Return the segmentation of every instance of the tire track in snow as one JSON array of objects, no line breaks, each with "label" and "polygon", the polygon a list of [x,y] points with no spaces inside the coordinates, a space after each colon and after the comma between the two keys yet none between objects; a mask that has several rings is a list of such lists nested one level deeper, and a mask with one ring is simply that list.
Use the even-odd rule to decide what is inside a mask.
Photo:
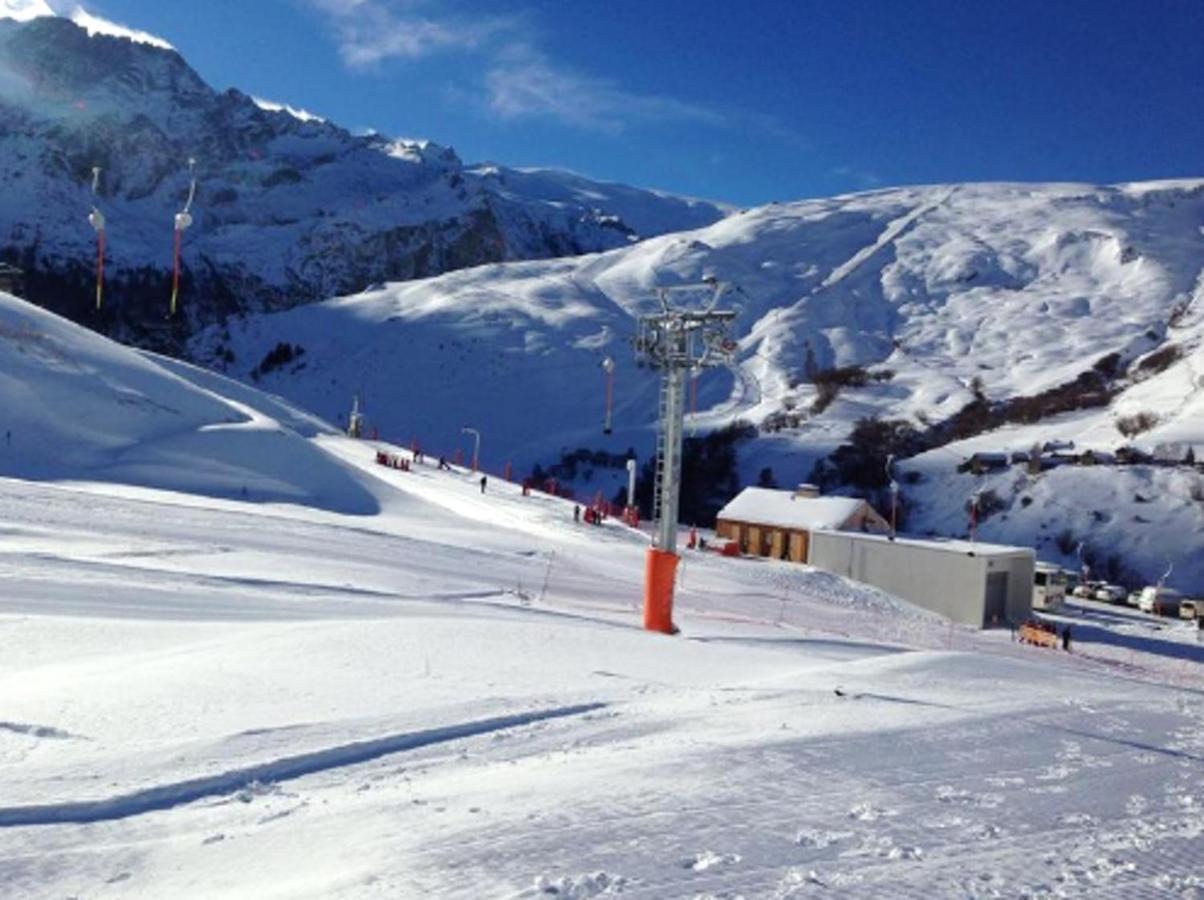
[{"label": "tire track in snow", "polygon": [[86,824],[124,819],[150,812],[166,810],[212,796],[230,794],[255,783],[279,783],[335,769],[372,761],[387,755],[556,719],[586,714],[606,707],[606,703],[590,703],[515,714],[356,742],[257,764],[212,775],[152,787],[98,800],[0,808],[0,828],[70,824]]}]

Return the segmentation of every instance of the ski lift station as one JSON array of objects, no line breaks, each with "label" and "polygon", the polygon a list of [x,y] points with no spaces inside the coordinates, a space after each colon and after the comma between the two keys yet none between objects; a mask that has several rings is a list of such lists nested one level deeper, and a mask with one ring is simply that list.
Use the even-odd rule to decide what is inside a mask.
[{"label": "ski lift station", "polygon": [[813,566],[874,586],[964,625],[983,627],[1023,622],[1031,615],[1036,553],[1032,549],[959,540],[902,538],[851,532],[815,531],[811,536],[808,562]]},{"label": "ski lift station", "polygon": [[817,530],[889,532],[890,525],[863,500],[844,497],[821,497],[815,485],[802,484],[794,491],[755,487],[746,488],[717,514],[716,535],[738,543],[741,553],[797,562],[808,562],[811,534]]},{"label": "ski lift station", "polygon": [[744,554],[809,564],[879,588],[957,622],[978,627],[1018,623],[1030,617],[1032,604],[1036,553],[1031,549],[959,540],[892,537],[890,524],[863,500],[845,497],[821,497],[816,487],[803,484],[795,491],[748,487],[717,514],[716,536],[736,542]]}]

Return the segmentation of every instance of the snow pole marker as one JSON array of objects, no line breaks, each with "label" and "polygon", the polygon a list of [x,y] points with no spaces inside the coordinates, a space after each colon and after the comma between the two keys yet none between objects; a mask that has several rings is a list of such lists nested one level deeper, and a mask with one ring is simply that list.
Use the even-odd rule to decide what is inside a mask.
[{"label": "snow pole marker", "polygon": [[189,193],[184,208],[174,215],[173,255],[173,275],[169,317],[174,317],[178,307],[178,300],[181,271],[181,253],[183,232],[192,225],[193,219],[190,213],[190,209],[195,197],[197,183],[195,175],[195,159],[190,157],[188,164],[191,179]]},{"label": "snow pole marker", "polygon": [[601,366],[605,374],[605,412],[603,434],[610,434],[612,430],[613,397],[615,362],[610,356],[603,358]]},{"label": "snow pole marker", "polygon": [[92,189],[93,203],[92,209],[88,216],[89,223],[94,229],[97,239],[96,286],[95,292],[96,302],[96,311],[101,311],[103,300],[104,269],[106,244],[105,233],[105,217],[96,204],[99,188],[100,167],[93,167]]},{"label": "snow pole marker", "polygon": [[690,377],[690,436],[694,437],[696,433],[696,425],[697,405],[698,383],[701,375],[701,371],[694,371]]}]

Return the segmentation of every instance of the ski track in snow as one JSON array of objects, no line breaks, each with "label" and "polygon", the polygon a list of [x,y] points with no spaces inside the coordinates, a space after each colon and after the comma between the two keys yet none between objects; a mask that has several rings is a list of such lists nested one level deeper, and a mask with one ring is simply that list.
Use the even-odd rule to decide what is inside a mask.
[{"label": "ski track in snow", "polygon": [[605,704],[597,703],[510,715],[410,733],[393,735],[266,762],[256,765],[171,784],[160,785],[100,800],[60,803],[42,806],[0,807],[0,828],[70,824],[84,824],[121,819],[191,803],[209,796],[229,794],[254,784],[277,784],[342,767],[357,765],[408,750],[516,728],[558,718],[581,715],[604,708]]}]

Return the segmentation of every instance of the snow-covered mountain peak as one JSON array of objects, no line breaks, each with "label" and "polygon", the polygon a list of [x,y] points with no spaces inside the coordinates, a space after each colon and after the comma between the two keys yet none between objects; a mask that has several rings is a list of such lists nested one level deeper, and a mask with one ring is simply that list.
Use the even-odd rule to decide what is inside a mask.
[{"label": "snow-covered mountain peak", "polygon": [[166,50],[174,50],[174,46],[162,38],[144,31],[128,27],[111,21],[91,13],[81,7],[76,7],[70,16],[71,21],[85,30],[90,36],[101,35],[120,38]]},{"label": "snow-covered mountain peak", "polygon": [[[69,14],[61,17],[67,19],[86,31],[90,37],[100,35],[119,38],[167,50],[175,49],[169,42],[153,34],[116,23],[93,13],[81,6],[76,6]],[[0,19],[8,19],[25,22],[40,18],[60,18],[59,14],[44,0],[0,0]]]},{"label": "snow-covered mountain peak", "polygon": [[251,99],[260,109],[270,112],[284,112],[303,122],[317,122],[322,123],[328,121],[324,118],[316,115],[306,110],[252,95]]},{"label": "snow-covered mountain peak", "polygon": [[18,21],[29,21],[35,18],[57,16],[45,0],[0,0],[0,19],[12,19]]},{"label": "snow-covered mountain peak", "polygon": [[[0,182],[6,201],[0,209],[0,257],[28,271],[30,298],[78,320],[85,316],[108,332],[168,350],[196,323],[215,321],[232,311],[278,307],[349,293],[381,281],[416,278],[489,262],[566,255],[615,248],[642,237],[713,223],[728,212],[718,206],[565,175],[513,173],[507,184],[467,169],[452,149],[433,142],[354,134],[290,105],[256,100],[235,89],[217,93],[175,52],[158,43],[94,36],[64,17],[17,19],[15,13],[0,23]],[[180,328],[162,329],[173,219],[189,191],[188,159],[195,159],[198,191],[182,253],[185,300]],[[85,217],[98,199],[108,221],[107,272],[109,303],[95,322],[92,276],[95,237]],[[97,198],[92,195],[92,169],[102,169]]]}]

